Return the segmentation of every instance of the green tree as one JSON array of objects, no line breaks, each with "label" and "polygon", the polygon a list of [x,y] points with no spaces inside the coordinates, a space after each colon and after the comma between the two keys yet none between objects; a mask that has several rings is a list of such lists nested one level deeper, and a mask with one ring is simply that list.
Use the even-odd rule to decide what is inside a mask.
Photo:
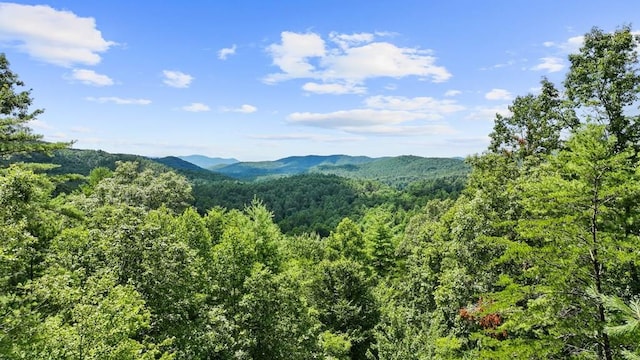
[{"label": "green tree", "polygon": [[632,159],[633,151],[616,152],[617,138],[607,135],[603,126],[589,125],[569,139],[566,149],[553,156],[530,175],[523,179],[520,188],[524,194],[521,201],[526,211],[517,228],[521,238],[513,240],[502,239],[507,247],[499,262],[520,267],[525,271],[502,274],[498,283],[500,291],[486,297],[485,308],[481,315],[496,313],[505,318],[498,328],[508,334],[508,340],[500,341],[484,336],[485,356],[490,357],[528,350],[542,357],[594,356],[600,359],[612,359],[616,354],[612,341],[604,329],[608,323],[607,312],[600,298],[604,295],[618,295],[627,288],[632,279],[618,270],[630,257],[635,259],[634,246],[637,239],[627,236],[621,226],[626,198],[637,195],[640,185]]},{"label": "green tree", "polygon": [[40,278],[31,288],[42,298],[40,302],[48,308],[58,309],[36,327],[38,341],[26,350],[26,355],[33,359],[68,358],[91,359],[169,359],[173,357],[163,352],[153,344],[139,340],[150,324],[150,314],[140,296],[131,285],[120,285],[116,283],[116,277],[108,273],[98,273],[79,283],[58,267],[56,272]]},{"label": "green tree", "polygon": [[544,78],[541,82],[541,91],[539,95],[518,96],[509,108],[512,114],[508,116],[496,115],[493,131],[490,135],[491,139],[489,150],[495,153],[504,153],[522,160],[532,155],[549,154],[561,147],[561,135],[563,131],[577,126],[577,119],[570,108],[566,107],[560,93],[550,81]]},{"label": "green tree", "polygon": [[26,154],[34,152],[42,152],[49,153],[54,150],[68,147],[71,143],[47,143],[42,141],[42,136],[32,132],[28,125],[30,121],[36,120],[38,115],[42,114],[42,110],[30,111],[29,107],[32,105],[31,90],[20,91],[18,87],[23,87],[24,83],[20,81],[18,76],[10,70],[8,61],[4,53],[0,53],[0,158],[5,158],[13,155],[22,154]]},{"label": "green tree", "polygon": [[575,106],[586,113],[586,118],[606,124],[608,131],[618,139],[614,150],[621,152],[632,144],[638,151],[638,142],[640,138],[640,126],[637,115],[626,115],[626,108],[637,101],[640,88],[640,72],[637,49],[640,39],[632,30],[630,26],[624,26],[612,33],[608,33],[598,28],[594,28],[585,35],[583,45],[578,53],[569,55],[571,66],[565,81],[566,93],[569,99],[574,102]]},{"label": "green tree", "polygon": [[301,288],[295,278],[286,273],[274,274],[261,263],[256,263],[244,284],[244,293],[239,304],[240,313],[236,315],[244,335],[238,340],[244,342],[244,348],[251,359],[257,360],[280,359],[297,359],[301,360],[311,358],[317,353],[315,338],[316,334],[316,323],[309,313],[308,306],[300,295]]},{"label": "green tree", "polygon": [[158,209],[163,206],[176,213],[180,213],[186,209],[192,200],[191,187],[187,179],[171,171],[159,171],[148,167],[144,168],[137,162],[118,162],[115,171],[111,173],[99,168],[92,173],[90,177],[91,184],[84,198],[78,198],[79,206],[85,210],[92,210],[104,205],[117,205],[124,204],[144,210]]},{"label": "green tree", "polygon": [[323,330],[329,331],[335,335],[346,335],[346,339],[351,343],[350,358],[356,360],[367,358],[367,353],[372,351],[372,344],[374,340],[372,331],[379,318],[379,310],[362,265],[354,261],[343,258],[336,261],[323,261],[318,266],[318,274],[311,286],[311,301],[314,307],[318,312],[318,317],[323,326]]},{"label": "green tree", "polygon": [[610,313],[609,319],[610,323],[605,329],[606,333],[614,339],[619,340],[622,355],[625,359],[632,360],[636,360],[640,359],[640,353],[637,344],[640,337],[640,303],[636,298],[627,303],[617,296],[608,296],[604,295],[600,297],[606,308]]},{"label": "green tree", "polygon": [[359,225],[350,219],[348,218],[344,218],[330,235],[327,241],[327,246],[331,253],[331,255],[334,259],[342,256],[363,263],[366,261],[365,245],[364,237]]}]

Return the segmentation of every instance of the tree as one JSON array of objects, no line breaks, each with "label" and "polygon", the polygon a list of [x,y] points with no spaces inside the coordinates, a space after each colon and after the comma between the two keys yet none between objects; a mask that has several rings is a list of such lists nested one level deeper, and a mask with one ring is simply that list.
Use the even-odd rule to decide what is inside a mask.
[{"label": "tree", "polygon": [[633,33],[630,26],[624,26],[612,33],[607,33],[598,28],[594,28],[584,36],[584,44],[578,53],[569,55],[571,66],[565,82],[566,94],[578,109],[585,110],[588,118],[606,124],[608,131],[617,138],[615,150],[622,151],[632,144],[638,151],[638,142],[640,138],[640,126],[637,115],[631,116],[625,114],[625,108],[635,103],[638,99],[638,93],[640,89],[640,69],[638,65],[638,57],[637,48],[640,43],[640,37]]},{"label": "tree", "polygon": [[344,218],[330,235],[327,241],[327,245],[331,258],[337,258],[341,256],[363,263],[366,261],[365,244],[363,234],[360,228],[355,222],[348,218]]},{"label": "tree", "polygon": [[572,110],[564,106],[560,93],[550,81],[544,78],[541,82],[542,89],[539,95],[518,96],[509,108],[512,114],[508,116],[496,115],[494,130],[490,135],[491,141],[489,148],[492,152],[509,154],[521,160],[533,155],[548,154],[561,147],[561,134],[563,130],[574,128],[577,124],[577,119],[574,115]]},{"label": "tree", "polygon": [[630,360],[640,360],[640,355],[639,350],[637,345],[640,338],[640,301],[637,299],[632,300],[627,303],[617,296],[610,296],[602,295],[602,301],[607,309],[611,314],[610,319],[610,323],[605,329],[606,333],[614,339],[620,339],[621,345],[624,349],[621,352],[624,358]]},{"label": "tree", "polygon": [[352,360],[366,359],[374,340],[372,331],[379,318],[379,310],[362,266],[354,261],[343,258],[336,261],[323,261],[318,266],[318,274],[311,286],[311,299],[325,330],[335,335],[346,335],[346,339],[351,343],[350,356]]},{"label": "tree", "polygon": [[8,61],[4,53],[0,53],[0,158],[6,158],[12,155],[22,154],[26,154],[34,152],[42,152],[49,153],[54,150],[67,148],[71,143],[47,143],[42,141],[42,135],[34,134],[28,126],[29,121],[36,120],[37,116],[43,113],[43,110],[30,111],[29,108],[32,104],[31,91],[19,91],[18,88],[24,86],[24,82],[20,81],[18,76],[10,70]]},{"label": "tree", "polygon": [[87,203],[83,206],[86,210],[90,208],[94,209],[104,205],[119,205],[124,204],[144,210],[158,209],[163,206],[176,213],[182,212],[192,200],[191,187],[187,179],[171,171],[160,171],[143,167],[137,162],[118,162],[113,174],[103,170],[96,170],[90,177],[90,181],[95,184],[84,192],[88,194],[85,199],[79,199]]},{"label": "tree", "polygon": [[114,274],[100,273],[81,280],[74,278],[67,270],[54,266],[54,272],[42,277],[32,286],[32,290],[38,295],[41,307],[58,310],[43,319],[42,323],[36,326],[37,334],[33,345],[26,348],[23,354],[32,359],[68,358],[89,359],[172,359],[171,355],[164,353],[154,344],[139,340],[141,336],[150,326],[150,314],[139,294],[131,285],[118,285]]},{"label": "tree", "polygon": [[483,315],[494,313],[503,316],[497,330],[509,336],[506,340],[490,339],[490,333],[485,331],[483,352],[484,356],[496,358],[500,354],[528,351],[546,357],[590,356],[610,360],[617,354],[605,327],[609,321],[605,307],[601,299],[603,295],[618,295],[628,288],[633,279],[619,268],[629,259],[637,258],[634,249],[638,238],[626,236],[622,226],[626,199],[639,193],[640,185],[631,151],[616,153],[617,138],[608,136],[604,126],[590,124],[569,139],[566,150],[562,150],[521,180],[519,188],[522,192],[523,213],[517,227],[518,237],[514,239],[503,238],[499,241],[507,247],[497,262],[522,269],[520,271],[502,274],[497,284],[501,288],[492,294],[485,294]]}]

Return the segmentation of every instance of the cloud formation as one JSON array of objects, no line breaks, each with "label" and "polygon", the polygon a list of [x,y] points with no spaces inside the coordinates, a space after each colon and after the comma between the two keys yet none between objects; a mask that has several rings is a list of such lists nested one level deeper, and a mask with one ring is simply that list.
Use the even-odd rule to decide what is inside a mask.
[{"label": "cloud formation", "polygon": [[53,128],[52,126],[44,121],[37,119],[33,119],[28,122],[29,127],[31,127],[37,129],[48,130],[52,130]]},{"label": "cloud formation", "polygon": [[98,64],[101,60],[100,54],[106,51],[117,43],[103,39],[101,32],[96,27],[95,19],[90,17],[80,17],[69,11],[62,11],[54,9],[46,5],[26,5],[11,3],[0,3],[0,43],[6,46],[12,46],[34,58],[44,62],[66,67],[70,67],[77,64],[88,65]]},{"label": "cloud formation", "polygon": [[543,43],[544,46],[554,48],[559,50],[563,53],[568,54],[573,53],[577,53],[584,43],[584,36],[580,35],[581,36],[576,36],[572,37],[565,41],[560,43],[549,41]]},{"label": "cloud formation", "polygon": [[229,108],[225,107],[221,108],[221,111],[226,112],[235,112],[248,114],[249,113],[253,113],[257,111],[257,107],[248,104],[244,104],[238,108]]},{"label": "cloud formation", "polygon": [[234,55],[236,51],[236,47],[237,48],[235,44],[233,44],[232,47],[228,48],[224,48],[218,51],[218,58],[221,60],[226,60],[230,55]]},{"label": "cloud formation", "polygon": [[512,99],[512,94],[508,91],[504,89],[499,89],[495,88],[485,94],[485,98],[489,100],[508,100]]},{"label": "cloud formation", "polygon": [[303,85],[302,89],[308,92],[319,94],[332,94],[336,95],[349,94],[361,94],[366,93],[366,88],[352,83],[347,83],[343,84],[339,83],[324,83],[308,82]]},{"label": "cloud formation", "polygon": [[458,95],[462,94],[462,91],[458,90],[449,90],[445,92],[444,96],[449,97],[457,96]]},{"label": "cloud formation", "polygon": [[464,118],[467,120],[476,120],[491,121],[495,120],[497,114],[504,116],[512,116],[507,104],[497,106],[487,107],[482,106],[473,108],[471,112]]},{"label": "cloud formation", "polygon": [[565,67],[564,60],[558,57],[544,57],[540,59],[540,63],[532,68],[532,70],[539,71],[546,71],[550,73],[562,71]]},{"label": "cloud formation", "polygon": [[270,134],[250,135],[249,138],[254,139],[260,140],[275,141],[302,141],[325,142],[339,143],[340,142],[351,142],[364,140],[365,138],[361,137],[357,137],[331,136],[315,134],[305,133],[293,133],[291,134]]},{"label": "cloud formation", "polygon": [[453,133],[452,129],[446,124],[425,124],[420,122],[442,120],[445,115],[464,110],[464,107],[451,100],[439,100],[428,97],[420,97],[410,98],[398,96],[373,96],[365,99],[363,108],[336,111],[324,113],[302,112],[291,113],[287,118],[288,123],[294,125],[301,125],[329,129],[335,129],[354,134],[368,134],[401,136]]},{"label": "cloud formation", "polygon": [[298,33],[285,31],[281,33],[281,41],[267,47],[267,52],[272,58],[273,63],[281,71],[266,75],[262,81],[270,84],[293,79],[312,79],[317,81],[304,84],[309,92],[338,94],[343,93],[352,93],[355,88],[359,94],[365,91],[364,82],[369,79],[383,77],[400,78],[413,76],[434,82],[444,82],[452,76],[443,66],[436,65],[436,60],[431,51],[414,48],[399,47],[387,41],[375,41],[378,37],[387,35],[367,33],[347,34],[331,33],[327,42],[317,33]]},{"label": "cloud formation", "polygon": [[443,114],[448,114],[463,110],[463,106],[458,104],[455,100],[439,100],[429,97],[418,97],[410,98],[399,96],[383,96],[380,95],[367,98],[364,102],[368,108],[381,109],[400,111],[412,111],[427,115],[431,118],[437,119],[441,118]]},{"label": "cloud formation", "polygon": [[103,74],[99,74],[92,70],[82,69],[74,69],[72,72],[71,79],[79,81],[84,84],[87,85],[102,87],[103,86],[110,86],[114,84],[113,80],[109,77]]},{"label": "cloud formation", "polygon": [[188,105],[181,107],[182,110],[190,112],[206,112],[210,111],[210,107],[208,105],[201,103],[195,102],[197,103],[192,103]]},{"label": "cloud formation", "polygon": [[163,70],[163,77],[164,75],[163,83],[169,86],[177,88],[186,88],[190,85],[194,78],[190,75],[179,71],[167,70]]},{"label": "cloud formation", "polygon": [[86,97],[85,100],[100,103],[111,103],[119,105],[148,105],[152,103],[152,101],[148,99],[137,98],[131,98],[109,97]]}]

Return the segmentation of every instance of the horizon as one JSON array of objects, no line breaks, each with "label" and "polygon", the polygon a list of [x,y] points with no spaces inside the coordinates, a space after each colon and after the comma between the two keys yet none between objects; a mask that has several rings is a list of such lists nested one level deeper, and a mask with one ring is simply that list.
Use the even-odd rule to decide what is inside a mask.
[{"label": "horizon", "polygon": [[0,52],[5,53],[12,69],[32,92],[33,107],[47,110],[29,125],[47,141],[76,141],[73,147],[154,157],[194,154],[247,161],[270,161],[300,154],[344,154],[373,157],[411,155],[425,157],[463,158],[486,150],[496,113],[508,116],[508,107],[516,97],[538,92],[540,81],[545,76],[560,89],[569,66],[568,55],[580,49],[583,35],[595,26],[609,32],[640,18],[640,3],[628,0],[605,4],[595,0],[558,2],[547,0],[531,3],[456,1],[433,3],[415,0],[374,3],[364,1],[307,3],[290,0],[274,3],[256,1],[180,3],[176,1],[150,3],[125,1],[87,2],[70,0],[0,2]]},{"label": "horizon", "polygon": [[152,159],[160,159],[168,157],[172,157],[179,158],[185,161],[183,158],[194,156],[204,157],[209,159],[224,160],[234,160],[240,163],[269,162],[273,162],[294,157],[330,157],[335,156],[358,157],[365,157],[373,159],[391,158],[398,157],[412,157],[412,156],[424,158],[456,159],[464,160],[467,157],[455,156],[423,156],[411,154],[405,154],[389,156],[379,156],[373,157],[365,155],[355,155],[334,153],[325,155],[321,154],[288,155],[287,156],[270,159],[260,160],[248,160],[235,157],[224,157],[210,156],[202,154],[197,154],[179,155],[171,154],[159,156],[150,156],[141,154],[117,152],[111,152],[100,149],[85,149],[72,147],[71,149],[81,151],[104,151],[113,155],[131,155],[145,157]]}]

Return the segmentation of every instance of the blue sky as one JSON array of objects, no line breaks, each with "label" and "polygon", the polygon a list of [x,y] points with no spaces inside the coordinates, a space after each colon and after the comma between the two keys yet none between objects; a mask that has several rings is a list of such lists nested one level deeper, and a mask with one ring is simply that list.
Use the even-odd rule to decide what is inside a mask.
[{"label": "blue sky", "polygon": [[543,75],[560,86],[568,68],[567,54],[578,50],[582,35],[595,26],[610,32],[623,24],[640,24],[640,2],[576,0],[534,1],[373,1],[346,0],[221,1],[95,1],[0,1],[0,51],[6,54],[12,68],[32,91],[36,107],[46,110],[31,126],[49,140],[75,140],[74,147],[153,156],[201,154],[218,157],[233,157],[245,161],[270,160],[292,155],[333,154],[388,156],[407,154],[423,156],[464,156],[485,150],[496,113],[506,114],[514,96],[535,92]]}]

